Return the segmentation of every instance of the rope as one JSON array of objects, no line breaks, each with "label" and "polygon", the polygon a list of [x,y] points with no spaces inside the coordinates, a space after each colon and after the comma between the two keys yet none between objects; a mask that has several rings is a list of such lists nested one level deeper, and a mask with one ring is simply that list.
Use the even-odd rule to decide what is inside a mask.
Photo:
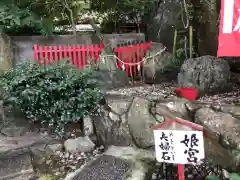
[{"label": "rope", "polygon": [[164,52],[166,49],[166,47],[163,48],[165,49],[163,49],[157,53],[151,56],[145,57],[139,62],[133,63],[131,63],[125,62],[120,59],[115,55],[100,55],[100,58],[110,57],[114,57],[124,65],[126,65],[133,66],[138,65],[151,58],[153,58],[153,59],[157,56]]},{"label": "rope", "polygon": [[[189,28],[189,16],[187,6],[186,0],[183,0],[183,3],[181,3],[182,10],[183,8],[186,16],[186,22],[187,20],[186,24],[185,24],[183,16],[183,13],[181,13],[181,18],[183,25],[185,29]],[[187,36],[185,36],[184,45],[185,58],[188,59],[187,46]]]},{"label": "rope", "polygon": [[183,0],[183,4],[181,3],[181,7],[183,8],[182,6],[184,6],[184,9],[186,15],[186,19],[187,23],[185,24],[183,17],[183,13],[181,13],[181,19],[184,27],[186,30],[189,26],[189,18],[187,6],[186,0]]},{"label": "rope", "polygon": [[188,59],[187,45],[188,39],[187,41],[187,36],[185,36],[184,45],[185,58]]}]

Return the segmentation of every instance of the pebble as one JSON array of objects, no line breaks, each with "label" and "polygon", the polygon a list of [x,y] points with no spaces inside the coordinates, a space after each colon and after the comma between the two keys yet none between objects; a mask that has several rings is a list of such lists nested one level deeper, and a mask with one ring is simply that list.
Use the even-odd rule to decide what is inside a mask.
[{"label": "pebble", "polygon": [[[55,151],[56,155],[58,155],[60,159],[58,163],[59,164],[58,168],[53,170],[54,174],[57,176],[63,177],[67,174],[74,171],[79,168],[82,167],[88,162],[98,156],[102,154],[104,150],[104,147],[102,146],[100,147],[96,147],[92,152],[88,153],[83,152],[75,153],[67,152]],[[48,165],[52,163],[52,161],[47,159],[46,164],[48,164]]]}]

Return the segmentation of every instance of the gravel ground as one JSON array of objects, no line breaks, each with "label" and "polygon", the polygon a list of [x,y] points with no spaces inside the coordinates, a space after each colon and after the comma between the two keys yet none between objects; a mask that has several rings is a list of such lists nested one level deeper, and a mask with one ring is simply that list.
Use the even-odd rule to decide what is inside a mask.
[{"label": "gravel ground", "polygon": [[[69,173],[74,171],[79,168],[84,166],[91,160],[103,154],[104,150],[104,146],[99,146],[101,147],[98,147],[93,151],[89,153],[76,153],[60,152],[56,152],[60,157],[59,168],[55,170],[55,175],[58,176],[63,176]],[[186,165],[185,168],[185,179],[188,180],[205,180],[206,175],[216,175],[220,177],[220,180],[227,180],[227,177],[226,179],[228,173],[220,167],[218,166],[213,166],[206,162],[203,162],[203,163],[195,166],[191,165]],[[177,165],[158,163],[157,161],[155,169],[152,175],[152,180],[178,180],[177,171]]]},{"label": "gravel ground", "polygon": [[58,168],[53,170],[54,174],[57,176],[63,177],[67,174],[72,172],[82,167],[95,158],[103,154],[104,150],[104,147],[102,146],[98,147],[96,147],[92,152],[86,153],[82,152],[78,153],[73,153],[57,151],[56,154],[57,155],[60,157],[58,164]]},{"label": "gravel ground", "polygon": [[[203,163],[195,166],[191,165],[186,165],[185,168],[185,180],[205,180],[206,176],[211,175],[215,175],[219,177],[220,179],[221,180],[227,180],[228,173],[220,167],[218,166],[212,166],[208,163],[206,162]],[[155,171],[152,175],[152,180],[178,180],[177,171],[177,166],[175,165],[167,164],[163,164],[157,163],[156,166]]]},{"label": "gravel ground", "polygon": [[[171,81],[173,82],[159,84],[153,85],[147,85],[135,86],[123,88],[116,89],[108,91],[107,94],[114,95],[120,95],[118,94],[125,95],[131,95],[148,97],[149,96],[156,96],[164,98],[167,98],[176,97],[175,90],[177,86],[176,81]],[[207,95],[199,98],[198,101],[208,103],[232,104],[239,104],[240,102],[240,86],[236,82],[233,86],[232,90],[229,92],[221,93],[214,95]]]}]

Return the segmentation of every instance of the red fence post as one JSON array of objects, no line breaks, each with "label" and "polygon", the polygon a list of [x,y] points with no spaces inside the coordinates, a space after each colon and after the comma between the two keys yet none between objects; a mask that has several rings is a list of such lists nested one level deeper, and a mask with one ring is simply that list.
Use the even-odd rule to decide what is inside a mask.
[{"label": "red fence post", "polygon": [[[58,62],[58,50],[57,46],[55,46],[53,47],[54,51],[54,61],[51,62]],[[51,60],[50,59],[50,61],[51,61]]]},{"label": "red fence post", "polygon": [[39,50],[40,64],[43,65],[45,64],[45,62],[43,57],[43,53],[42,46],[39,46]]},{"label": "red fence post", "polygon": [[63,53],[64,59],[66,62],[67,56],[67,47],[65,45],[63,48]]},{"label": "red fence post", "polygon": [[69,59],[69,63],[73,63],[72,58],[72,49],[70,45],[68,45],[68,49],[67,50]]},{"label": "red fence post", "polygon": [[44,55],[45,65],[48,65],[48,47],[46,46],[43,47],[44,51]]},{"label": "red fence post", "polygon": [[76,46],[77,56],[77,60],[78,68],[81,69],[82,69],[81,59],[80,46],[78,45]]},{"label": "red fence post", "polygon": [[[59,54],[59,61],[62,60],[63,56],[63,50],[61,45],[60,44],[58,48]],[[55,60],[58,64],[58,60],[56,56],[54,57],[56,57]],[[55,54],[56,54],[56,53],[55,52]]]},{"label": "red fence post", "polygon": [[34,58],[37,63],[39,60],[38,52],[38,48],[37,44],[34,44]]},{"label": "red fence post", "polygon": [[[88,45],[85,47],[86,51],[86,59],[85,68],[89,62],[87,62],[92,60],[88,58],[91,58],[90,53],[91,45]],[[91,63],[91,62],[90,61],[90,63]]]},{"label": "red fence post", "polygon": [[75,66],[77,66],[77,61],[76,50],[76,46],[74,44],[72,48],[73,52],[73,61]]},{"label": "red fence post", "polygon": [[95,52],[95,48],[94,50],[95,46],[93,45],[92,44],[90,50],[91,54],[90,52],[91,60],[94,62],[92,63],[96,63],[96,60],[94,52]]},{"label": "red fence post", "polygon": [[53,53],[52,46],[49,46],[49,60],[52,65],[53,63]]},{"label": "red fence post", "polygon": [[82,54],[82,59],[83,69],[86,65],[86,49],[82,44],[81,48]]}]

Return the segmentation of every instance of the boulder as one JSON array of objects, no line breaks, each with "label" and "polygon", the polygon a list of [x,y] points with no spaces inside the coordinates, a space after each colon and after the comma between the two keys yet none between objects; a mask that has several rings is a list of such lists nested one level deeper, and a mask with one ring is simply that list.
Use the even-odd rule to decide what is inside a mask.
[{"label": "boulder", "polygon": [[112,97],[106,98],[106,103],[100,116],[98,116],[92,117],[96,131],[96,135],[97,135],[99,141],[106,146],[110,145],[123,146],[129,146],[133,145],[131,134],[130,134],[127,122],[127,114],[128,110],[131,105],[133,98],[131,97],[127,97],[121,96],[123,97],[116,98]]},{"label": "boulder", "polygon": [[129,96],[108,96],[106,102],[105,106],[104,111],[101,116],[96,117],[92,117],[96,131],[97,136],[105,146],[111,145],[120,146],[131,146],[146,149],[154,147],[154,139],[153,132],[151,128],[156,124],[165,120],[171,119],[175,119],[176,117],[183,118],[189,118],[188,111],[185,106],[186,101],[180,100],[176,103],[172,102],[162,103],[149,99],[145,97]]},{"label": "boulder", "polygon": [[201,108],[196,111],[194,118],[195,122],[203,126],[206,132],[206,135],[204,139],[206,152],[206,156],[215,164],[220,165],[226,169],[230,171],[239,172],[240,170],[240,157],[239,159],[240,151],[240,120],[235,118],[229,114],[220,112],[216,112],[210,108]]},{"label": "boulder", "polygon": [[228,62],[223,59],[215,58],[217,57],[210,56],[206,55],[208,56],[204,56],[196,58],[189,59],[185,61],[181,67],[180,71],[178,75],[178,86],[181,87],[192,87],[197,88],[200,94],[215,93],[227,90],[231,76],[230,68]]},{"label": "boulder", "polygon": [[95,145],[89,138],[89,137],[85,136],[87,137],[79,137],[75,139],[69,139],[64,142],[64,146],[66,151],[69,152],[73,153],[84,152],[89,152],[93,150],[95,146]]},{"label": "boulder", "polygon": [[150,56],[145,60],[144,65],[144,79],[146,83],[154,83],[161,82],[167,79],[166,74],[163,74],[163,71],[167,69],[172,61],[173,57],[173,55],[165,50],[163,49],[165,48],[163,44],[159,43],[153,43],[150,49],[149,48]]},{"label": "boulder", "polygon": [[158,103],[156,106],[156,113],[164,115],[165,119],[165,120],[174,119],[177,117],[177,118],[181,118],[187,120],[191,120],[190,113],[190,111],[187,106],[189,106],[191,105],[190,102],[187,101],[183,99],[177,98],[174,100],[169,100],[169,102],[162,103]]},{"label": "boulder", "polygon": [[136,97],[135,97],[129,109],[127,123],[128,121],[128,126],[133,139],[137,146],[143,148],[151,147],[154,143],[153,131],[152,131],[151,127],[156,124],[156,121],[152,115],[149,111],[149,107],[151,107],[151,101],[150,103],[147,99]]},{"label": "boulder", "polygon": [[106,96],[106,103],[101,116],[96,117],[92,117],[96,131],[96,136],[100,139],[102,144],[106,146],[130,146],[135,148],[139,148],[147,150],[154,149],[154,137],[151,127],[165,120],[180,118],[194,122],[203,126],[207,135],[204,139],[205,142],[206,158],[216,164],[221,165],[226,169],[232,171],[239,171],[240,136],[240,120],[235,117],[238,113],[238,106],[235,107],[197,102],[189,102],[183,99],[175,97],[173,98],[153,100],[144,95],[145,97],[131,94],[131,96],[114,94]]}]

